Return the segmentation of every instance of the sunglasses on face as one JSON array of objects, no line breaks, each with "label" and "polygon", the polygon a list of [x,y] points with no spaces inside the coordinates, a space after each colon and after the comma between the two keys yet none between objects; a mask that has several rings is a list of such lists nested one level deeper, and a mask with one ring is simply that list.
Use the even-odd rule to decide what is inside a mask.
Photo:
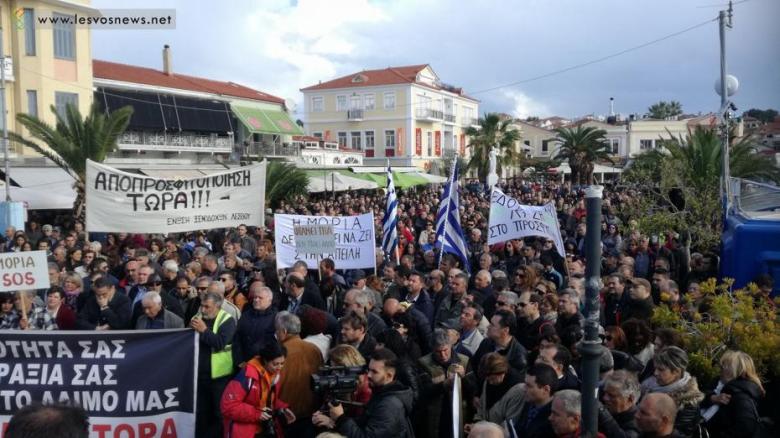
[{"label": "sunglasses on face", "polygon": [[501,301],[497,301],[496,304],[498,306],[508,306],[508,303],[506,302]]}]

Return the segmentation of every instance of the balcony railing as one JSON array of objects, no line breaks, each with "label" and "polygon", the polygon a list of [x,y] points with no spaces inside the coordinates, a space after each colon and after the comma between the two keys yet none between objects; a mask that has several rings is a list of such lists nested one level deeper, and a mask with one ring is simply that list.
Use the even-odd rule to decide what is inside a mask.
[{"label": "balcony railing", "polygon": [[119,149],[130,150],[145,150],[174,151],[179,152],[186,151],[210,153],[213,152],[219,152],[230,153],[233,147],[234,141],[233,135],[221,136],[216,134],[204,135],[183,132],[174,134],[161,132],[137,131],[125,131],[118,141],[118,145]]},{"label": "balcony railing", "polygon": [[476,118],[470,117],[463,117],[462,120],[462,125],[465,126],[476,126],[478,125],[478,121]]},{"label": "balcony railing", "polygon": [[455,123],[456,121],[456,116],[455,114],[451,114],[445,113],[444,116],[444,121],[450,123]]},{"label": "balcony railing", "polygon": [[363,119],[364,115],[364,110],[362,109],[351,109],[347,111],[347,119],[351,121],[359,121]]},{"label": "balcony railing", "polygon": [[252,142],[244,145],[244,155],[249,156],[284,156],[291,157],[300,155],[303,143],[302,142],[294,141],[295,142],[281,144],[264,142]]},{"label": "balcony railing", "polygon": [[441,120],[444,118],[444,114],[442,111],[428,108],[417,108],[416,113],[417,118],[422,119],[437,120]]}]

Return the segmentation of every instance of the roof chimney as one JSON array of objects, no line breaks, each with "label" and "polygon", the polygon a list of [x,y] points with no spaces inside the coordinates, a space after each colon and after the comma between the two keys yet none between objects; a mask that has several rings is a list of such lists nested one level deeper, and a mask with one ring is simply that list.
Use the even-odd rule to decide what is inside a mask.
[{"label": "roof chimney", "polygon": [[614,110],[614,98],[612,97],[610,97],[610,111],[609,115],[612,116],[614,116],[615,115]]},{"label": "roof chimney", "polygon": [[170,46],[166,44],[163,50],[163,72],[169,76],[173,76],[172,65],[172,57],[171,53]]}]

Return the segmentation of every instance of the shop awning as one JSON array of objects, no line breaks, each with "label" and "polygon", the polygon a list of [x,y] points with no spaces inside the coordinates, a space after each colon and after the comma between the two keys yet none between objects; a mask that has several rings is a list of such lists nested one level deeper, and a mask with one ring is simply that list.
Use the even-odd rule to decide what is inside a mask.
[{"label": "shop awning", "polygon": [[303,135],[303,131],[289,116],[286,112],[279,110],[262,109],[235,105],[231,105],[231,109],[244,126],[252,133],[265,134],[290,135]]}]

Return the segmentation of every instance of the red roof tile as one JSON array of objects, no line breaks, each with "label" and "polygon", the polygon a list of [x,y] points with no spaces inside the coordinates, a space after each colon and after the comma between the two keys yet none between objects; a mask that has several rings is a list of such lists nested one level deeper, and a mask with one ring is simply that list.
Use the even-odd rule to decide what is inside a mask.
[{"label": "red roof tile", "polygon": [[[464,94],[462,89],[450,86],[434,86],[430,84],[417,81],[417,74],[430,65],[427,64],[394,67],[390,67],[383,69],[369,70],[365,70],[307,87],[301,89],[302,92],[318,90],[363,87],[413,83],[422,86],[438,90],[445,90],[459,95],[465,98],[476,101],[478,100]],[[354,81],[356,77],[360,77],[361,81]]]},{"label": "red roof tile", "polygon": [[224,82],[176,73],[168,75],[161,71],[149,68],[98,60],[93,60],[93,77],[97,78],[192,91],[208,93],[275,103],[284,105],[284,99],[232,82]]}]

